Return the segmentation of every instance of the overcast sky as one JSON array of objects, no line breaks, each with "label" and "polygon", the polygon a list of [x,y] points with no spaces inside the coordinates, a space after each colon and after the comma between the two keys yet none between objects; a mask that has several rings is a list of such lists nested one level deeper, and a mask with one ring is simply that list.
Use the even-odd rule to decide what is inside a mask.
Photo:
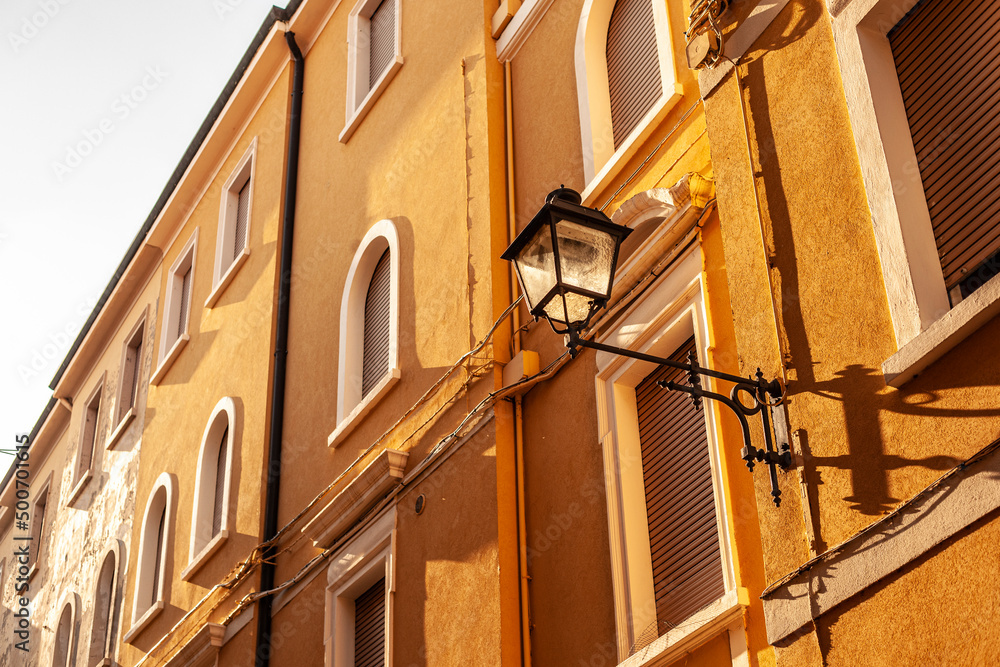
[{"label": "overcast sky", "polygon": [[[173,0],[169,2],[137,2],[133,0],[2,0],[0,7],[0,129],[0,311],[5,315],[0,322],[0,449],[12,448],[16,434],[29,432],[52,394],[48,385],[188,145],[274,2],[270,0]],[[0,475],[9,467],[10,457],[0,452]]]}]

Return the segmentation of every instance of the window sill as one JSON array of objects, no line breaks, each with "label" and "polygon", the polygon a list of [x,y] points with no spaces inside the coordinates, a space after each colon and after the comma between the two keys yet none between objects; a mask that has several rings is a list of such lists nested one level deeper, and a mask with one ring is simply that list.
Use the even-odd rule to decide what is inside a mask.
[{"label": "window sill", "polygon": [[37,561],[31,564],[28,575],[28,581],[30,582],[38,572],[40,568],[39,567]]},{"label": "window sill", "polygon": [[192,576],[207,562],[214,553],[220,549],[227,539],[229,534],[229,530],[221,530],[219,534],[215,535],[197,555],[193,557],[190,563],[181,574],[181,581],[189,581]]},{"label": "window sill", "polygon": [[160,598],[157,602],[144,612],[142,616],[135,622],[127,633],[123,636],[123,642],[130,643],[139,635],[164,608],[166,603]]},{"label": "window sill", "polygon": [[347,143],[350,138],[397,72],[402,66],[405,60],[397,54],[393,62],[372,88],[346,123],[338,138],[341,143]]},{"label": "window sill", "polygon": [[74,487],[70,494],[69,498],[66,504],[67,506],[71,506],[77,499],[91,478],[92,476],[91,471],[87,470]]},{"label": "window sill", "polygon": [[675,84],[673,95],[662,95],[660,99],[649,111],[623,143],[600,169],[587,185],[582,194],[583,205],[588,206],[592,205],[594,197],[602,192],[618,177],[622,167],[636,154],[638,150],[660,125],[661,123],[682,98],[683,90],[680,84]]},{"label": "window sill", "polygon": [[1000,313],[1000,276],[995,276],[901,348],[881,365],[887,385],[898,388],[916,376],[979,329],[984,324]]},{"label": "window sill", "polygon": [[750,603],[746,589],[728,591],[724,596],[687,619],[679,626],[670,630],[620,663],[619,667],[637,667],[658,664],[667,664],[693,651],[709,640],[717,636],[735,622],[742,621],[744,608]]},{"label": "window sill", "polygon": [[215,304],[218,299],[232,281],[236,274],[246,261],[250,253],[249,248],[244,248],[240,255],[236,258],[216,285],[205,302],[204,307],[211,309]]},{"label": "window sill", "polygon": [[160,363],[150,380],[150,385],[158,385],[190,339],[188,334],[184,332],[176,341]]},{"label": "window sill", "polygon": [[335,448],[339,446],[382,397],[397,383],[401,376],[399,368],[395,368],[390,371],[335,429],[328,438],[328,446]]},{"label": "window sill", "polygon": [[131,407],[120,420],[118,425],[109,438],[106,447],[109,450],[114,448],[118,441],[135,417],[135,408]]}]

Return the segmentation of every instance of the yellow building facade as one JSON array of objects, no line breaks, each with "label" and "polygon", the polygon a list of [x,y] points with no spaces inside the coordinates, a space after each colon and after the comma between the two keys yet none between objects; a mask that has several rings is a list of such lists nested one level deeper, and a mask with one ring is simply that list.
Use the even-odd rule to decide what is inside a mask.
[{"label": "yellow building facade", "polygon": [[[812,3],[633,0],[351,0],[304,0],[271,11],[164,191],[52,384],[54,396],[0,490],[4,636],[14,637],[26,606],[31,650],[1,649],[3,664],[108,665],[542,665],[704,666],[991,664],[996,593],[983,584],[995,570],[997,408],[992,225],[974,224],[966,256],[935,240],[942,208],[924,175],[955,142],[924,148],[922,127],[894,133],[920,98],[893,55],[921,53],[939,1],[845,0]],[[627,231],[608,303],[586,320],[576,344],[531,315],[512,266],[500,257],[554,194],[573,199]],[[783,399],[763,408],[774,428],[707,396],[699,403],[658,383],[690,385],[691,377],[655,359],[779,382]],[[789,465],[745,465],[770,437]],[[729,397],[731,383],[702,374],[702,389]],[[22,606],[14,589],[23,564],[32,602]],[[14,556],[22,541],[36,545],[26,564]],[[23,499],[33,522],[18,523]]]}]

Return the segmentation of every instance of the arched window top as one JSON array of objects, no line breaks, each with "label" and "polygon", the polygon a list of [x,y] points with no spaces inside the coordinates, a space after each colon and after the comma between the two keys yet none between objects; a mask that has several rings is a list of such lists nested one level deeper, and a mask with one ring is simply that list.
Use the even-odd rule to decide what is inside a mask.
[{"label": "arched window top", "polygon": [[331,446],[340,442],[380,397],[386,393],[400,376],[398,353],[399,283],[400,254],[397,231],[392,221],[386,219],[378,222],[369,229],[355,255],[348,273],[341,304],[337,416],[338,426],[329,439]]},{"label": "arched window top", "polygon": [[61,611],[56,629],[52,663],[53,667],[68,667],[76,663],[73,657],[75,653],[77,612],[78,607],[75,593],[69,593],[61,607]]},{"label": "arched window top", "polygon": [[132,626],[123,639],[128,643],[165,607],[165,601],[169,588],[167,584],[164,569],[170,561],[167,557],[172,529],[172,515],[176,493],[176,480],[173,474],[164,472],[159,476],[149,496],[143,517],[139,548],[136,584],[133,603]]},{"label": "arched window top", "polygon": [[608,169],[622,157],[631,153],[652,128],[651,120],[664,114],[680,98],[665,2],[658,0],[585,0],[578,27],[575,52],[578,97],[585,178],[589,186],[606,174]]},{"label": "arched window top", "polygon": [[217,551],[228,537],[231,523],[229,504],[233,484],[232,469],[235,456],[237,425],[237,412],[236,401],[230,397],[224,397],[217,404],[210,415],[202,438],[196,475],[191,538],[189,552],[189,564],[180,577],[186,581]]},{"label": "arched window top", "polygon": [[118,585],[122,548],[121,543],[115,539],[112,544],[106,551],[98,571],[93,603],[93,616],[87,665],[100,665],[105,658],[111,661],[118,629],[119,613],[118,615],[120,593]]}]

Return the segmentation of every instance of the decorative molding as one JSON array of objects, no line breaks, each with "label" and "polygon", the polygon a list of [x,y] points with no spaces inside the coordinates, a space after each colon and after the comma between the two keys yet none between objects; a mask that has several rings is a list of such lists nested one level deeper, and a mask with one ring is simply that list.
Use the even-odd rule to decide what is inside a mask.
[{"label": "decorative molding", "polygon": [[848,540],[814,559],[786,581],[762,594],[769,644],[779,644],[792,636],[806,624],[912,562],[978,520],[1000,507],[1000,485],[995,481],[1000,473],[1000,440],[942,477],[934,487],[918,495],[906,505]]},{"label": "decorative molding", "polygon": [[223,644],[226,630],[224,625],[212,623],[207,623],[166,663],[167,667],[214,667],[218,661],[218,655]]},{"label": "decorative molding", "polygon": [[301,531],[312,538],[314,546],[327,549],[344,532],[392,489],[401,483],[409,453],[390,449],[384,450],[317,514]]},{"label": "decorative molding", "polygon": [[551,5],[554,0],[526,0],[520,7],[497,40],[497,58],[502,63],[512,60]]}]

